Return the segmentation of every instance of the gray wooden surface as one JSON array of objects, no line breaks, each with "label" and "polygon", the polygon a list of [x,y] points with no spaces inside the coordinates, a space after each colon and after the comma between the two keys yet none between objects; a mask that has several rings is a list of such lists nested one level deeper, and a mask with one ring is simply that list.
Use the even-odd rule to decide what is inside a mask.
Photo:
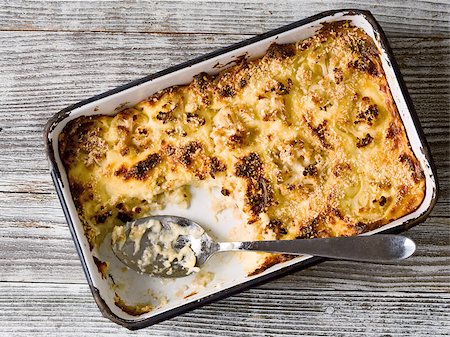
[{"label": "gray wooden surface", "polygon": [[[398,0],[388,2],[322,1],[160,1],[154,2],[126,1],[119,2],[15,1],[0,0],[0,336],[101,336],[105,335],[174,336],[413,336],[450,336],[450,111],[450,69],[449,2]],[[91,297],[63,215],[52,185],[43,148],[42,129],[49,117],[67,105],[187,59],[322,11],[337,8],[358,8],[371,10],[386,32],[400,66],[430,145],[438,170],[441,187],[440,199],[430,219],[405,234],[418,242],[418,251],[414,257],[397,265],[378,265],[343,262],[328,262],[283,278],[138,332],[129,332],[102,317]]]}]

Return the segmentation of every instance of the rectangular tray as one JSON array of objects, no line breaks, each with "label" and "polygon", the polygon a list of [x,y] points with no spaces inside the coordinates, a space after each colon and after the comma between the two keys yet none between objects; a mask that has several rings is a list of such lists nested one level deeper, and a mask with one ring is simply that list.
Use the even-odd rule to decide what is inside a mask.
[{"label": "rectangular tray", "polygon": [[[132,330],[146,327],[206,304],[242,291],[251,287],[322,261],[324,259],[308,256],[302,256],[276,265],[257,275],[249,277],[238,271],[234,274],[233,267],[217,269],[223,280],[213,286],[207,286],[191,296],[170,301],[164,306],[141,316],[132,316],[120,310],[114,303],[114,293],[108,281],[101,277],[86,239],[72,199],[65,170],[59,157],[58,146],[58,136],[69,121],[82,115],[111,114],[118,112],[117,107],[132,106],[156,92],[169,86],[188,84],[199,72],[216,73],[225,68],[218,69],[217,64],[230,66],[245,53],[251,59],[263,56],[269,45],[275,41],[280,44],[293,42],[307,38],[315,34],[321,27],[323,23],[345,20],[349,20],[354,25],[363,29],[375,42],[381,53],[382,64],[395,102],[403,123],[412,149],[422,166],[426,179],[426,188],[424,200],[416,211],[366,234],[401,232],[425,220],[437,201],[438,184],[435,167],[419,121],[391,50],[383,31],[370,12],[350,9],[324,12],[241,42],[140,79],[67,107],[51,118],[45,127],[44,138],[53,181],[66,218],[92,294],[103,315],[111,320]],[[175,214],[189,217],[198,220],[204,216],[200,206],[193,202],[193,206],[187,211],[175,210]],[[142,279],[130,280],[130,282],[142,283]],[[194,193],[193,198],[203,198]],[[231,271],[234,277],[225,275]]]}]

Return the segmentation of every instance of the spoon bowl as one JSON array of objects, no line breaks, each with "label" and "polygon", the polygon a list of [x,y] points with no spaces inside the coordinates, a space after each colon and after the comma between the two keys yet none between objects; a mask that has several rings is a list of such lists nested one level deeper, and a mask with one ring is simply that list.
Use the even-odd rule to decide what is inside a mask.
[{"label": "spoon bowl", "polygon": [[139,272],[165,277],[173,278],[185,276],[197,270],[209,257],[206,253],[216,244],[208,234],[197,223],[185,218],[174,216],[151,216],[128,222],[124,226],[116,227],[113,233],[112,242],[112,249],[115,254],[125,265]]}]

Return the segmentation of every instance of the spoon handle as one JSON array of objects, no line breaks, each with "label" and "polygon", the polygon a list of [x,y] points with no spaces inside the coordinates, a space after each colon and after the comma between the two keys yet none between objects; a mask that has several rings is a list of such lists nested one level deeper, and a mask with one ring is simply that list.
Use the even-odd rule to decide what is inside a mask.
[{"label": "spoon handle", "polygon": [[240,250],[290,254],[297,255],[310,255],[336,259],[370,262],[390,262],[404,259],[412,255],[416,248],[415,243],[410,239],[403,236],[384,234],[377,234],[379,235],[315,239],[282,240],[272,241],[230,242],[219,243],[219,251]]}]

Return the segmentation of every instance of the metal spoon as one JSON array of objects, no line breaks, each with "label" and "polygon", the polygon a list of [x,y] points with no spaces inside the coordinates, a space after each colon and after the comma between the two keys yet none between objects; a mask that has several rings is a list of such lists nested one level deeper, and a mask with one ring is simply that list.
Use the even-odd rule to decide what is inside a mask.
[{"label": "metal spoon", "polygon": [[[369,236],[341,237],[335,238],[242,242],[216,242],[206,233],[200,225],[188,219],[175,216],[150,216],[128,223],[121,229],[124,236],[119,240],[111,244],[115,254],[125,265],[137,271],[163,277],[183,277],[200,268],[214,253],[224,251],[253,251],[301,255],[305,254],[329,258],[354,261],[373,262],[393,262],[407,258],[413,254],[416,248],[415,243],[410,239],[402,236],[381,234]],[[173,255],[183,249],[186,253],[192,251],[195,255],[195,259],[191,266],[187,267],[185,261],[178,261]],[[185,235],[172,235],[170,242],[154,241],[155,235],[168,238],[175,227]],[[140,229],[143,234],[139,239],[136,247],[136,237],[130,238],[131,228]],[[149,221],[160,222],[159,232],[155,232],[154,228],[148,228]],[[142,264],[142,258],[145,253],[154,257],[146,264]],[[164,249],[172,251],[170,263],[164,254]],[[185,255],[181,255],[178,259],[183,260]]]}]

